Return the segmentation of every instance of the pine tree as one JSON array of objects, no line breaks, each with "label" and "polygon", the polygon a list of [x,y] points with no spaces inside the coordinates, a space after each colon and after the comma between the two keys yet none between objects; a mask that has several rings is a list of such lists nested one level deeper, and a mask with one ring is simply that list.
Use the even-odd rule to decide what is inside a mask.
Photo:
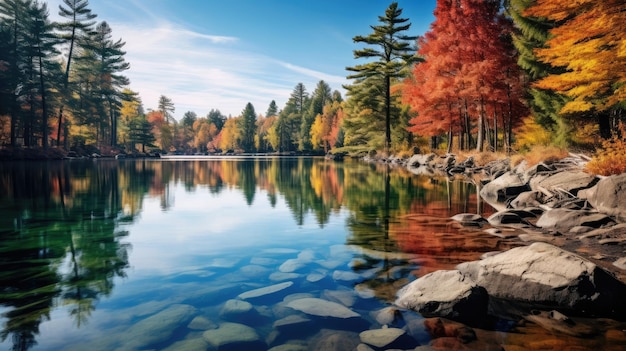
[{"label": "pine tree", "polygon": [[[85,42],[84,38],[89,36],[92,32],[96,21],[94,21],[97,15],[92,13],[90,9],[88,8],[89,4],[88,0],[63,0],[64,5],[59,5],[59,15],[67,20],[67,22],[59,23],[58,28],[60,32],[60,38],[66,42],[68,47],[63,85],[63,92],[66,96],[70,94],[68,91],[68,87],[70,80],[71,65],[74,59],[74,56],[80,43]],[[59,113],[57,125],[57,144],[60,145],[61,137],[61,132],[63,128],[64,106],[62,102],[59,108]]]},{"label": "pine tree", "polygon": [[415,60],[415,49],[412,44],[416,37],[401,34],[410,29],[411,23],[405,18],[401,18],[402,11],[396,2],[392,2],[387,9],[384,16],[379,16],[379,25],[371,26],[374,32],[366,36],[357,36],[352,39],[356,43],[362,43],[380,48],[379,50],[369,47],[362,49],[354,50],[354,58],[379,59],[368,63],[345,68],[355,74],[348,75],[348,79],[356,79],[355,84],[362,84],[366,81],[372,83],[365,78],[376,76],[381,78],[381,90],[384,95],[385,147],[386,154],[391,150],[391,139],[392,97],[391,90],[392,80],[403,77],[406,73],[404,69],[409,63]]},{"label": "pine tree", "polygon": [[545,47],[549,34],[549,30],[555,26],[555,22],[542,17],[530,16],[524,13],[536,0],[508,0],[507,7],[507,13],[514,23],[516,29],[512,34],[512,42],[518,52],[518,64],[526,73],[529,84],[527,90],[527,99],[534,121],[547,130],[555,134],[554,141],[555,145],[565,146],[570,143],[572,125],[566,117],[558,114],[568,98],[553,91],[532,86],[532,83],[550,74],[564,72],[561,68],[552,66],[539,60],[536,55],[535,49]]},{"label": "pine tree", "polygon": [[239,121],[240,125],[239,126],[241,142],[241,146],[245,152],[253,152],[255,143],[254,138],[256,134],[256,114],[253,106],[251,103],[247,103],[244,110],[242,111],[242,115]]}]

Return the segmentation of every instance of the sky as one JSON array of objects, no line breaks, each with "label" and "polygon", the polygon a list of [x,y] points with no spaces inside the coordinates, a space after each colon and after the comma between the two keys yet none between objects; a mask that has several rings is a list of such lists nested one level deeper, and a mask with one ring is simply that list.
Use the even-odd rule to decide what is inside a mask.
[{"label": "sky", "polygon": [[[198,117],[205,117],[211,109],[216,109],[226,116],[239,116],[249,101],[257,114],[265,114],[272,99],[282,110],[296,84],[303,83],[310,95],[320,80],[324,80],[333,89],[345,93],[341,85],[348,84],[346,67],[364,63],[366,59],[355,59],[352,52],[360,47],[351,40],[356,35],[369,35],[391,2],[386,0],[89,0],[89,7],[97,16],[97,21],[106,21],[113,30],[113,39],[125,41],[126,60],[131,68],[123,73],[132,81],[129,88],[139,94],[145,109],[156,109],[160,95],[165,95],[173,101],[175,108],[174,117],[180,120],[187,111],[194,111]],[[397,0],[403,18],[408,18],[412,25],[407,35],[422,35],[429,29],[436,0]],[[47,0],[51,20],[59,22],[58,9],[63,0]]]}]

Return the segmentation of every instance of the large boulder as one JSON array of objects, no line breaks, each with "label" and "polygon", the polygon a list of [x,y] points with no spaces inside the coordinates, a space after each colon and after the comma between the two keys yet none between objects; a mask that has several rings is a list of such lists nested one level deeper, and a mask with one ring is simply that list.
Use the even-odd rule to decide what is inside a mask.
[{"label": "large boulder", "polygon": [[622,222],[626,222],[626,173],[618,175],[612,176],[600,180],[594,187],[581,192],[580,197],[586,198],[593,207],[599,211],[615,217]]},{"label": "large boulder", "polygon": [[592,263],[579,256],[546,243],[535,243],[529,246],[518,247],[482,260],[460,264],[457,268],[464,278],[487,290],[489,296],[553,308],[571,309],[578,312],[623,318],[626,307],[622,300],[626,293],[626,285]]},{"label": "large boulder", "polygon": [[396,305],[416,311],[427,317],[443,317],[460,321],[466,323],[473,323],[486,315],[488,304],[488,296],[486,291],[458,270],[443,270],[430,273],[412,282],[400,290],[397,295]]},{"label": "large boulder", "polygon": [[484,185],[480,191],[480,196],[491,205],[497,208],[503,209],[505,202],[510,199],[530,189],[528,185],[519,174],[512,171],[504,174],[490,182]]}]

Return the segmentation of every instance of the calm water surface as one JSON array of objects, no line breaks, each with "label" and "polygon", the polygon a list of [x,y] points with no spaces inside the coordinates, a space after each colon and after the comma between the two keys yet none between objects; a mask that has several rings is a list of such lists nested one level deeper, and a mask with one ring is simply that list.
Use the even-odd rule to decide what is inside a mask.
[{"label": "calm water surface", "polygon": [[[52,162],[0,163],[0,350],[174,350],[213,349],[205,331],[237,324],[253,328],[259,338],[241,349],[262,350],[288,343],[295,349],[312,348],[329,329],[355,333],[387,324],[400,327],[423,317],[406,312],[401,319],[387,321],[377,317],[393,302],[396,291],[410,281],[433,270],[450,268],[462,261],[476,259],[484,252],[506,249],[515,244],[498,241],[476,230],[460,228],[448,220],[449,215],[464,212],[490,214],[493,210],[478,200],[474,184],[417,176],[400,169],[389,169],[354,161],[339,163],[315,158],[271,158],[261,159],[147,160],[95,160]],[[302,297],[318,298],[345,306],[360,315],[358,319],[306,316],[285,305]],[[517,337],[506,324],[493,337],[504,343]],[[413,333],[414,344],[427,344],[431,337],[426,331]],[[286,322],[297,315],[309,321]],[[531,327],[520,334],[539,333]],[[555,338],[541,334],[548,341]]]}]

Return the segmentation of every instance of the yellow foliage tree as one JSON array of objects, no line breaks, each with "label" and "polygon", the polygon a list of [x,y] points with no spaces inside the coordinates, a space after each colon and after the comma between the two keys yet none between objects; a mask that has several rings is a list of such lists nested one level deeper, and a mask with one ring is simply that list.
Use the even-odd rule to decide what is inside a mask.
[{"label": "yellow foliage tree", "polygon": [[239,140],[240,130],[238,121],[239,117],[227,119],[221,132],[220,148],[225,151],[230,149],[233,150],[237,149],[239,146]]},{"label": "yellow foliage tree", "polygon": [[539,59],[553,66],[566,68],[563,73],[550,75],[536,82],[537,87],[551,90],[564,94],[572,99],[562,107],[561,114],[591,111],[605,111],[626,100],[626,2],[622,0],[536,0],[535,5],[527,9],[526,15],[542,17],[555,21],[558,25],[550,31],[552,36],[546,43],[547,47],[536,49],[536,53]]}]

